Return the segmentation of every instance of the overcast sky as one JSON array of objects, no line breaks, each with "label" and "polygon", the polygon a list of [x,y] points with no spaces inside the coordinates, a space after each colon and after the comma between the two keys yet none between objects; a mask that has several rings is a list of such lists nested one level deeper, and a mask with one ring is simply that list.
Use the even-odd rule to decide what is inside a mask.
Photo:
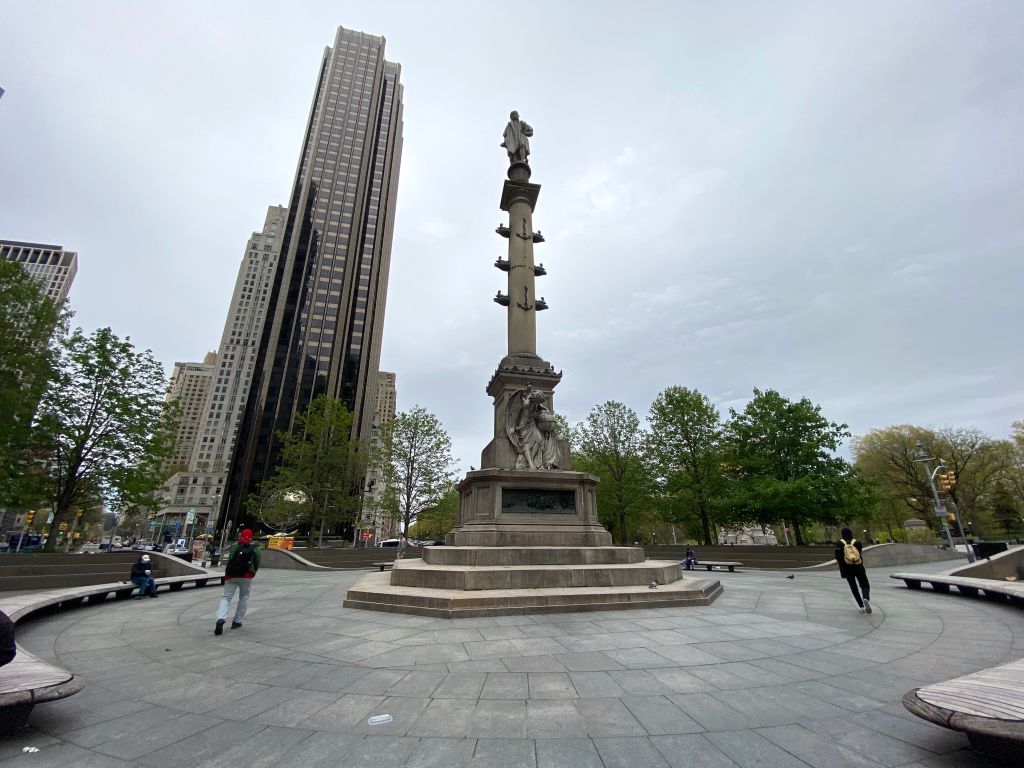
[{"label": "overcast sky", "polygon": [[420,404],[437,414],[452,434],[461,467],[475,466],[492,431],[492,409],[484,388],[505,350],[505,311],[490,300],[507,278],[491,265],[508,244],[494,233],[507,158],[498,143],[511,108],[533,126],[532,180],[543,185],[533,223],[548,237],[535,251],[550,273],[537,284],[551,308],[538,319],[538,352],[564,373],[554,404],[572,423],[611,398],[645,415],[655,395],[670,384],[698,388],[726,411],[744,406],[755,387],[811,399],[856,434],[893,424],[974,426],[1001,438],[1024,413],[1024,148],[1024,4],[1017,2],[561,2],[128,2],[0,1],[0,238],[61,244],[79,253],[79,272],[70,295],[76,323],[89,330],[108,325],[170,366],[217,348],[244,243],[272,204],[287,204],[322,52],[339,25],[387,37],[386,55],[403,66],[405,139],[381,368],[397,372],[400,410]]}]

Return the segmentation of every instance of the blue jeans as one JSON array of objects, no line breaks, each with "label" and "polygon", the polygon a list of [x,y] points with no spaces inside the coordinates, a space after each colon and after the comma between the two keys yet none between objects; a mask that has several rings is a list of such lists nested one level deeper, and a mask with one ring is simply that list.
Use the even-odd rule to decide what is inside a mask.
[{"label": "blue jeans", "polygon": [[139,587],[139,596],[142,596],[148,593],[156,594],[157,588],[156,590],[155,580],[150,576],[144,576],[140,577],[135,577],[130,580]]},{"label": "blue jeans", "polygon": [[217,620],[226,620],[231,600],[237,589],[239,595],[234,615],[233,622],[241,623],[245,615],[253,580],[245,578],[225,579],[224,593],[220,601],[217,613]]}]

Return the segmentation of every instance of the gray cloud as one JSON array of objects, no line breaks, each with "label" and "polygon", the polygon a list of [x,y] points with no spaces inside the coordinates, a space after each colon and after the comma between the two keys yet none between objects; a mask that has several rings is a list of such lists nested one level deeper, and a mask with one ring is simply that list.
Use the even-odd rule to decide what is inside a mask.
[{"label": "gray cloud", "polygon": [[503,7],[472,3],[282,4],[228,2],[47,4],[6,0],[0,50],[0,237],[61,243],[80,252],[80,272],[71,295],[79,324],[111,326],[171,361],[198,358],[217,343],[242,247],[269,204],[286,203],[321,51],[338,23],[388,37],[388,57],[402,63],[406,93],[406,136],[382,367],[398,372],[399,408],[419,403],[438,414],[452,433],[463,465],[476,464],[492,425],[485,384],[505,349],[504,315],[491,298],[505,280],[491,265],[505,245],[493,232],[506,161],[499,139],[507,111],[516,107],[534,127],[534,181],[543,184],[535,223],[549,238],[536,252],[550,272],[538,288],[552,307],[539,318],[539,352],[565,372],[555,405],[574,421],[608,398],[623,401],[643,414],[658,391],[674,383],[700,388],[723,407],[742,407],[756,385],[817,401],[827,416],[860,432],[894,423],[972,424],[1001,437],[1024,413],[1021,288],[1024,283],[1024,178],[1019,141],[1024,132],[1024,14],[1015,3],[902,2],[863,7],[840,3],[524,3],[512,19]]}]

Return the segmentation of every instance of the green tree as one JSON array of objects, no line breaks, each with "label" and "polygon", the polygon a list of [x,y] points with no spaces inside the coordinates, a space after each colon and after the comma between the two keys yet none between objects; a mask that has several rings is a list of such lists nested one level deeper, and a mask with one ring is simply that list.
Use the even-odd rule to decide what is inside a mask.
[{"label": "green tree", "polygon": [[1015,421],[1012,425],[1012,431],[1011,439],[1007,441],[1005,449],[1007,458],[1005,472],[1002,478],[1002,484],[1010,490],[1018,507],[1024,506],[1024,421]]},{"label": "green tree", "polygon": [[602,523],[611,530],[616,540],[622,545],[630,543],[630,531],[639,521],[638,516],[653,506],[653,482],[642,455],[643,435],[637,413],[621,403],[609,401],[592,410],[585,421],[576,426],[573,431],[574,469],[596,474],[601,481],[597,488],[598,515]]},{"label": "green tree", "polygon": [[[1012,445],[1005,441],[995,441],[976,428],[949,427],[933,430],[911,425],[897,425],[875,430],[853,440],[852,447],[856,465],[865,476],[875,481],[884,500],[881,505],[884,517],[915,516],[926,520],[931,527],[937,526],[928,474],[921,462],[916,461],[918,444],[933,461],[929,464],[933,471],[941,462],[948,470],[956,473],[957,484],[944,495],[960,509],[961,518],[968,518],[985,525],[993,523],[988,506],[984,503],[1006,479],[1013,466]],[[887,505],[891,513],[884,512]]]},{"label": "green tree", "polygon": [[860,477],[845,460],[835,455],[843,439],[850,435],[845,424],[831,422],[821,415],[819,407],[806,398],[793,402],[773,390],[754,390],[754,396],[741,413],[732,408],[726,430],[728,448],[726,464],[731,483],[725,506],[735,520],[767,525],[779,519],[790,522],[797,546],[804,544],[801,526],[806,523],[832,523],[866,514],[872,496]]},{"label": "green tree", "polygon": [[422,510],[419,514],[409,534],[413,538],[428,540],[443,540],[445,535],[455,526],[458,516],[460,497],[458,490],[454,488],[443,495],[440,500],[435,504]]},{"label": "green tree", "polygon": [[293,431],[277,433],[281,447],[280,462],[273,475],[260,486],[259,494],[252,494],[247,502],[249,510],[270,525],[286,528],[308,524],[308,544],[312,548],[317,533],[326,527],[352,521],[360,508],[363,481],[368,463],[368,449],[361,441],[352,439],[353,415],[340,400],[321,395],[316,398],[296,417]]},{"label": "green tree", "polygon": [[45,494],[43,465],[31,447],[32,425],[36,410],[44,392],[54,376],[58,343],[66,331],[67,313],[44,295],[42,288],[18,263],[2,260],[0,264],[0,506],[23,508],[36,505]]},{"label": "green tree", "polygon": [[672,522],[677,522],[676,513],[688,510],[700,526],[703,543],[709,545],[715,543],[713,528],[713,504],[722,487],[722,426],[719,412],[707,397],[696,390],[673,385],[660,393],[652,404],[649,417],[650,431],[646,441],[647,456],[664,498],[671,499]]},{"label": "green tree", "polygon": [[991,500],[991,516],[993,520],[1003,531],[1007,536],[1013,531],[1020,530],[1022,521],[1020,508],[1010,488],[1003,486],[998,486],[993,492]]},{"label": "green tree", "polygon": [[381,500],[382,509],[401,521],[403,531],[408,532],[412,524],[423,511],[437,506],[453,488],[456,480],[451,438],[437,417],[417,404],[412,410],[398,414],[380,429],[380,447],[373,460],[377,467],[384,487]]},{"label": "green tree", "polygon": [[875,518],[894,533],[893,529],[902,526],[906,519],[915,517],[926,521],[931,528],[937,529],[928,477],[922,464],[916,461],[916,447],[919,442],[930,456],[938,441],[934,431],[911,425],[903,424],[872,430],[865,435],[853,438],[851,448],[856,468],[867,478],[875,482],[881,499]]},{"label": "green tree", "polygon": [[114,510],[151,500],[161,483],[160,463],[171,453],[177,409],[165,407],[165,372],[150,350],[137,351],[129,339],[120,340],[108,327],[87,335],[78,328],[61,344],[55,377],[40,403],[33,437],[40,456],[46,456],[48,493],[54,512],[46,548],[51,551],[56,549],[59,524],[69,523],[76,507],[86,509],[101,503]]},{"label": "green tree", "polygon": [[977,528],[991,530],[994,525],[989,506],[983,501],[995,493],[1010,466],[1009,446],[1003,441],[995,440],[975,427],[945,427],[936,431],[937,444],[933,448],[946,466],[956,474],[956,483],[947,493],[948,498],[956,505],[964,525],[971,519]]}]

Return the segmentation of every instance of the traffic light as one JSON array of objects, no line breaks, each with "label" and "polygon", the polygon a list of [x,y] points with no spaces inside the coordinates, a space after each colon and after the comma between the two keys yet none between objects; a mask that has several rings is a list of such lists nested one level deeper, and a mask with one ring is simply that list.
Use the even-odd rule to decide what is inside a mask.
[{"label": "traffic light", "polygon": [[25,518],[25,525],[30,526],[33,522],[35,514],[35,510],[27,510]]},{"label": "traffic light", "polygon": [[939,474],[940,488],[944,493],[948,493],[956,486],[956,473],[952,471],[949,471]]}]

